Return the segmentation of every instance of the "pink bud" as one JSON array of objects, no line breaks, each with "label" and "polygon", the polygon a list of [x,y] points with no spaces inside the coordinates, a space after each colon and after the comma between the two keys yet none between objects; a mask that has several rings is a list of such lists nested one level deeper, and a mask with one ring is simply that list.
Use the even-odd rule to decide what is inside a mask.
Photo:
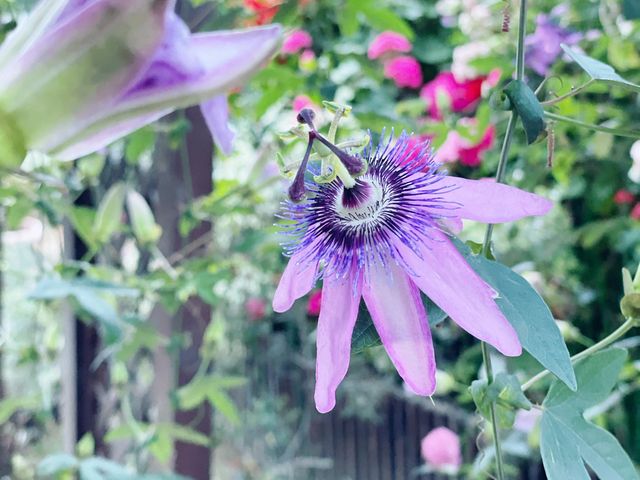
[{"label": "pink bud", "polygon": [[629,191],[624,189],[620,189],[615,193],[614,198],[614,202],[619,205],[626,204],[630,204],[634,202],[635,196]]},{"label": "pink bud", "polygon": [[253,297],[248,299],[245,303],[244,307],[247,314],[250,320],[255,321],[259,320],[265,317],[266,309],[266,305],[263,299],[257,297]]},{"label": "pink bud", "polygon": [[636,203],[636,204],[633,208],[630,213],[630,217],[635,220],[640,220],[640,203]]},{"label": "pink bud", "polygon": [[317,316],[320,314],[322,294],[322,290],[316,290],[311,293],[307,306],[307,314],[311,316]]},{"label": "pink bud", "polygon": [[421,446],[421,452],[425,461],[432,466],[439,469],[446,468],[459,468],[462,463],[460,441],[458,435],[451,430],[445,427],[439,427],[433,430],[422,439]]},{"label": "pink bud", "polygon": [[303,30],[295,30],[290,33],[284,41],[281,49],[282,53],[287,54],[293,54],[303,49],[311,47],[313,42],[311,35],[307,32]]},{"label": "pink bud", "polygon": [[398,87],[418,88],[422,84],[423,78],[420,64],[415,58],[408,56],[402,56],[391,59],[384,64],[384,73],[385,77],[392,79]]},{"label": "pink bud", "polygon": [[390,31],[385,31],[374,38],[368,49],[368,57],[371,59],[376,59],[390,52],[400,52],[405,53],[411,51],[412,46],[409,40],[404,36],[398,33]]}]

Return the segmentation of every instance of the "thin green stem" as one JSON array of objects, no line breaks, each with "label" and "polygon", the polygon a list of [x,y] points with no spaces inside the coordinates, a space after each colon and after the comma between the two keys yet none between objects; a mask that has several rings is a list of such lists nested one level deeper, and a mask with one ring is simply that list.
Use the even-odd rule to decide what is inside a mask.
[{"label": "thin green stem", "polygon": [[[502,455],[502,450],[497,423],[495,402],[490,402],[490,421],[492,426],[493,442],[495,451],[497,475],[498,480],[504,480],[504,469]],[[481,346],[482,354],[488,383],[493,382],[493,370],[488,345],[482,341]]]},{"label": "thin green stem", "polygon": [[[636,319],[627,319],[619,328],[603,339],[590,347],[571,357],[571,362],[574,363],[597,352],[610,345],[622,337],[635,326],[639,323]],[[550,370],[544,370],[531,378],[522,385],[522,391],[526,391],[533,385],[550,374]]]},{"label": "thin green stem", "polygon": [[[512,112],[509,119],[500,155],[499,163],[497,168],[496,177],[496,181],[503,184],[506,171],[506,165],[513,139],[517,122],[517,113]],[[488,257],[490,251],[490,247],[493,230],[493,224],[488,224],[486,231],[483,246],[483,255]]]},{"label": "thin green stem", "polygon": [[525,54],[525,41],[527,13],[527,0],[521,0],[520,4],[518,33],[516,71],[516,79],[522,81],[524,78]]},{"label": "thin green stem", "polygon": [[[516,60],[516,79],[522,81],[524,78],[525,43],[527,8],[527,0],[521,0],[520,7],[520,11]],[[504,181],[506,170],[506,166],[514,135],[518,116],[516,112],[512,110],[509,120],[502,147],[498,166],[496,174],[496,181],[500,183]],[[497,424],[496,415],[496,407],[495,402],[490,402],[490,418],[493,434],[493,440],[496,458],[497,479],[501,480],[505,479],[499,428]],[[485,372],[489,383],[493,382],[493,370],[488,345],[482,341],[481,346],[483,357]],[[484,256],[489,256],[492,235],[493,233],[493,224],[488,224],[482,248]]]},{"label": "thin green stem", "polygon": [[566,99],[576,95],[587,88],[596,81],[592,79],[582,85],[578,87],[574,88],[570,91],[558,97],[545,101],[541,102],[541,105],[548,106],[556,104]]},{"label": "thin green stem", "polygon": [[601,132],[609,133],[613,135],[637,139],[640,138],[640,131],[623,130],[621,129],[613,128],[592,124],[560,115],[545,111],[544,113],[545,117],[550,119],[572,124],[578,126]]}]

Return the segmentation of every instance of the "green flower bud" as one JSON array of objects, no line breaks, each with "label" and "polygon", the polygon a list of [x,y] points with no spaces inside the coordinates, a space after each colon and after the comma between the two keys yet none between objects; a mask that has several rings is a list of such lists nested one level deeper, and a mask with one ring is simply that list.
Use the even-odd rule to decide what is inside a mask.
[{"label": "green flower bud", "polygon": [[94,228],[95,240],[100,243],[104,243],[120,228],[124,204],[126,189],[125,185],[121,182],[115,184],[109,189],[99,205],[94,222]]},{"label": "green flower bud", "polygon": [[620,305],[621,311],[624,317],[628,319],[640,319],[640,293],[634,293],[636,292],[625,295],[622,299]]},{"label": "green flower bud", "polygon": [[127,195],[127,207],[133,232],[137,240],[142,244],[148,244],[155,243],[160,237],[162,233],[161,227],[157,225],[152,211],[144,197],[135,191],[129,191]]}]

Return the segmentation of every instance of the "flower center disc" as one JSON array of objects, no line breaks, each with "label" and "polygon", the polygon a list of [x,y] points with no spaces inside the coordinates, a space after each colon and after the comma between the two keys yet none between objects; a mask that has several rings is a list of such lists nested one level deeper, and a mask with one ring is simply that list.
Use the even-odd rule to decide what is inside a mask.
[{"label": "flower center disc", "polygon": [[388,201],[388,196],[377,180],[365,177],[358,179],[356,185],[350,189],[343,188],[341,194],[337,196],[335,204],[335,210],[337,215],[345,226],[356,227],[369,226],[373,226],[379,223],[380,219],[384,214]]}]

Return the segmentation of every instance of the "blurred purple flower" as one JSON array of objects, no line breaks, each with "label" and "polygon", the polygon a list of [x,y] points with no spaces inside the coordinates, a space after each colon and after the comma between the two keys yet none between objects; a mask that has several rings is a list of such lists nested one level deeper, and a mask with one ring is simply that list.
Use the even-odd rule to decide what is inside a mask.
[{"label": "blurred purple flower", "polygon": [[38,150],[61,158],[72,159],[96,151],[117,139],[179,108],[200,104],[206,120],[219,146],[225,151],[230,151],[232,135],[227,126],[227,108],[225,92],[243,82],[276,50],[281,31],[279,26],[191,35],[187,26],[173,12],[173,0],[43,0],[6,40],[0,49],[0,139],[10,136],[14,141],[13,162],[20,162],[19,154],[28,149]]},{"label": "blurred purple flower", "polygon": [[288,247],[291,258],[282,276],[273,300],[275,312],[289,311],[294,302],[312,289],[318,277],[324,278],[318,325],[315,400],[317,410],[323,413],[335,408],[335,391],[348,370],[352,335],[362,296],[385,348],[400,375],[415,394],[432,395],[435,389],[435,358],[426,312],[419,294],[421,289],[461,327],[478,338],[491,344],[505,355],[514,356],[521,354],[521,345],[515,332],[494,301],[495,291],[475,273],[441,228],[441,220],[458,221],[463,218],[489,223],[507,222],[531,215],[543,215],[551,208],[551,202],[541,197],[499,183],[461,179],[440,173],[428,142],[412,146],[409,137],[403,134],[399,139],[368,146],[361,156],[369,165],[367,172],[359,177],[352,188],[345,188],[339,179],[327,184],[307,184],[308,198],[299,203],[287,202],[283,216],[291,220],[292,244]]},{"label": "blurred purple flower", "polygon": [[582,34],[562,27],[551,16],[542,14],[537,17],[536,22],[537,26],[535,32],[526,38],[526,62],[529,67],[541,76],[545,76],[548,72],[551,66],[562,53],[561,44],[574,45],[578,43],[582,38]]},{"label": "blurred purple flower", "polygon": [[461,466],[462,461],[460,441],[458,435],[451,430],[445,427],[439,427],[434,429],[422,439],[421,446],[421,454],[426,463],[438,469],[444,470],[451,469],[456,470]]}]

